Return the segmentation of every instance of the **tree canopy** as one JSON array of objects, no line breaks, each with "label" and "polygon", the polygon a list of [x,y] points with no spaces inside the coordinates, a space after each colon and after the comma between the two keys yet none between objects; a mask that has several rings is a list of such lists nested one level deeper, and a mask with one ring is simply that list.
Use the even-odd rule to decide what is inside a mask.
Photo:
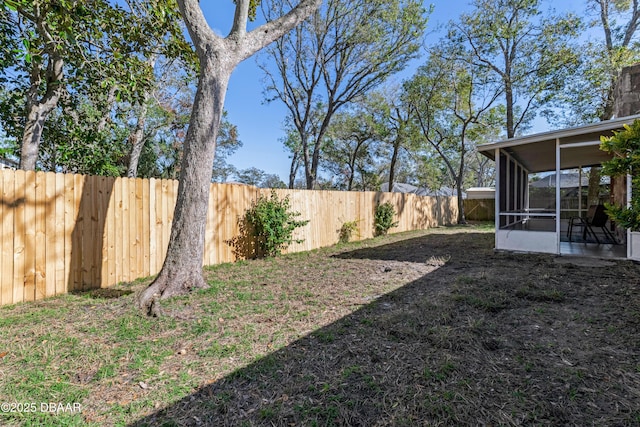
[{"label": "tree canopy", "polygon": [[[320,164],[323,140],[333,117],[341,108],[367,93],[406,67],[409,61],[417,57],[426,25],[427,13],[421,1],[411,0],[362,0],[356,1],[328,0],[308,19],[269,48],[262,66],[268,81],[267,92],[272,100],[278,99],[286,105],[293,125],[298,133],[307,189],[315,188]],[[268,20],[271,13],[278,13],[290,6],[288,0],[277,0],[265,14]]]}]

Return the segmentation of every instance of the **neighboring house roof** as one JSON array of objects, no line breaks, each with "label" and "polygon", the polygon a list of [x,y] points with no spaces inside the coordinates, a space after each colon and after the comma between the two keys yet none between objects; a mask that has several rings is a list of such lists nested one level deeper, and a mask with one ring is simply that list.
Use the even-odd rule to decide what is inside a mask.
[{"label": "neighboring house roof", "polygon": [[12,160],[0,157],[0,169],[17,169],[19,165],[18,163]]},{"label": "neighboring house roof", "polygon": [[466,190],[467,199],[495,199],[495,187],[471,187]]},{"label": "neighboring house roof", "polygon": [[[413,185],[405,183],[394,183],[393,187],[392,192],[406,193],[419,195],[422,196],[440,196],[449,197],[458,195],[456,189],[448,187],[443,187],[437,190],[433,190],[426,188],[417,187]],[[381,186],[381,191],[388,192],[389,184],[384,182]],[[462,198],[466,197],[466,195],[463,191]]]},{"label": "neighboring house roof", "polygon": [[[560,188],[576,188],[580,186],[585,187],[589,187],[589,177],[585,174],[583,174],[580,180],[580,173],[560,173]],[[530,186],[534,188],[556,188],[556,174],[552,173],[538,180],[531,183]]]},{"label": "neighboring house roof", "polygon": [[552,171],[556,169],[555,159],[556,147],[556,142],[566,147],[562,150],[561,169],[571,169],[575,168],[600,165],[604,161],[608,160],[612,157],[599,149],[600,136],[611,136],[614,131],[622,130],[624,124],[631,124],[635,119],[640,119],[640,115],[634,115],[595,123],[582,126],[513,138],[493,143],[478,145],[478,151],[489,158],[494,159],[496,149],[501,149],[510,154],[531,173]]}]

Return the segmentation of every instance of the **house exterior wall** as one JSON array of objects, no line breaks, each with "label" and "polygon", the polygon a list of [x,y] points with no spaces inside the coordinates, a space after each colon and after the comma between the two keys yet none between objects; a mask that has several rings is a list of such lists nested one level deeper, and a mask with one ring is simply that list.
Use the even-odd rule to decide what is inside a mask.
[{"label": "house exterior wall", "polygon": [[632,66],[623,68],[616,89],[614,109],[614,113],[615,117],[624,117],[640,113],[640,63]]}]

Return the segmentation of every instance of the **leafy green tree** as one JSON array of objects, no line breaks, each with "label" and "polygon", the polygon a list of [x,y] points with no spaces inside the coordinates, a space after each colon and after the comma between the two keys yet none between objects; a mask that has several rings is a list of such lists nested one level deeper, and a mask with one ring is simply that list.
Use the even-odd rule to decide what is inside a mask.
[{"label": "leafy green tree", "polygon": [[277,174],[265,174],[265,175],[260,185],[261,188],[284,189],[288,187],[280,178]]},{"label": "leafy green tree", "polygon": [[[129,51],[128,40],[120,40],[115,43],[103,28],[110,30],[114,27],[124,28],[125,14],[121,8],[113,7],[105,1],[96,1],[89,6],[85,2],[75,1],[57,2],[53,1],[7,0],[2,3],[3,20],[12,24],[16,29],[11,35],[16,40],[11,46],[19,46],[13,62],[5,65],[4,73],[8,75],[6,92],[11,93],[2,109],[3,124],[9,133],[21,139],[20,166],[24,169],[35,169],[38,158],[39,147],[47,118],[54,110],[63,96],[70,91],[68,86],[75,78],[74,90],[81,90],[82,84],[77,77],[86,76],[90,67],[96,80],[107,77],[103,74],[95,76],[106,67],[106,52]],[[135,57],[128,60],[123,60],[117,64],[131,64],[139,61]],[[141,79],[149,76],[136,73]],[[18,122],[12,118],[23,117]]]},{"label": "leafy green tree", "polygon": [[301,165],[302,155],[302,145],[299,138],[299,134],[293,128],[289,126],[291,118],[287,116],[285,128],[286,136],[281,139],[281,141],[289,155],[291,159],[288,180],[288,188],[291,189],[295,188],[296,180]]},{"label": "leafy green tree", "polygon": [[464,59],[470,68],[478,68],[494,76],[495,86],[502,91],[505,108],[504,128],[508,138],[513,138],[528,125],[537,112],[548,105],[556,98],[577,65],[577,49],[571,44],[581,29],[580,19],[572,15],[560,16],[543,15],[540,9],[542,0],[474,0],[472,12],[462,14],[458,22],[452,22],[448,37],[451,42],[460,48],[460,58]]},{"label": "leafy green tree", "polygon": [[[496,174],[495,162],[487,157],[479,153],[476,147],[470,147],[469,155],[465,161],[466,167],[463,186],[464,188],[477,187],[489,187],[495,185]],[[484,125],[475,128],[474,141],[476,145],[498,141],[500,139],[499,130],[499,126]],[[491,123],[491,118],[484,117],[483,122],[487,123]],[[496,113],[493,109],[489,114]]]},{"label": "leafy green tree", "polygon": [[[327,133],[327,137],[324,144],[325,157],[326,161],[323,169],[330,171],[334,177],[339,179],[338,188],[345,189],[350,192],[356,186],[361,190],[365,185],[363,174],[375,168],[375,156],[376,152],[375,145],[382,130],[376,121],[366,102],[359,102],[352,108],[343,110],[335,115],[332,123]],[[356,185],[359,176],[360,185]]]},{"label": "leafy green tree", "polygon": [[586,0],[585,18],[591,31],[590,36],[577,50],[580,60],[579,66],[575,68],[572,78],[565,87],[563,97],[558,103],[558,108],[553,112],[559,112],[560,119],[568,126],[575,126],[600,120],[607,120],[613,117],[615,101],[616,87],[622,68],[640,61],[640,48],[637,29],[640,22],[640,3],[636,1],[620,0]]},{"label": "leafy green tree", "polygon": [[[186,46],[180,27],[176,25],[177,8],[170,0],[131,0],[118,4],[103,0],[88,2],[73,0],[64,1],[42,0],[5,0],[0,7],[1,21],[15,29],[2,35],[10,40],[9,46],[13,55],[12,61],[0,61],[6,81],[0,107],[1,124],[10,135],[21,141],[20,160],[22,169],[34,169],[38,163],[41,143],[46,137],[50,148],[64,142],[52,140],[56,135],[84,135],[92,145],[113,143],[108,137],[116,102],[135,101],[143,95],[153,80],[153,68],[143,59],[150,54],[153,42],[169,35],[175,40],[183,39],[166,52],[173,54],[177,50]],[[47,118],[56,111],[57,125],[47,128]],[[75,141],[65,147],[81,147],[81,141]],[[52,156],[49,148],[46,157],[59,159],[65,156]],[[109,153],[109,149],[95,151]],[[138,13],[145,9],[144,17]],[[82,148],[76,155],[83,155]],[[47,130],[55,130],[48,136]]]},{"label": "leafy green tree", "polygon": [[264,171],[258,168],[254,167],[249,168],[237,171],[236,176],[238,182],[258,187],[264,179],[266,175]]},{"label": "leafy green tree", "polygon": [[206,287],[202,272],[202,264],[211,172],[222,115],[225,96],[231,74],[239,63],[282,36],[305,20],[320,4],[321,0],[303,0],[280,16],[263,24],[251,31],[247,31],[251,0],[236,0],[236,8],[230,33],[225,37],[216,34],[209,26],[202,12],[198,0],[178,0],[179,7],[199,59],[198,85],[185,140],[175,212],[166,257],[160,273],[150,286],[139,295],[138,305],[150,315],[160,315],[159,299],[186,293],[193,289]]},{"label": "leafy green tree", "polygon": [[38,167],[44,170],[68,173],[111,176],[120,176],[125,168],[124,162],[127,152],[126,142],[127,129],[119,126],[107,125],[99,126],[104,116],[96,107],[97,103],[87,98],[77,98],[74,108],[67,112],[59,106],[51,113],[46,123],[39,149],[38,162]]},{"label": "leafy green tree", "polygon": [[382,151],[385,146],[389,148],[387,156],[381,153],[386,162],[389,192],[396,182],[407,182],[412,180],[408,177],[412,174],[409,164],[414,163],[412,158],[418,147],[420,137],[411,115],[411,106],[403,92],[402,87],[390,86],[369,96],[377,111],[374,120],[380,128],[379,135]]},{"label": "leafy green tree", "polygon": [[[455,56],[438,48],[433,48],[428,60],[405,86],[412,116],[416,122],[429,149],[436,153],[445,165],[458,194],[458,223],[462,224],[466,223],[462,196],[463,184],[466,171],[466,161],[477,137],[477,128],[482,128],[482,121],[489,113],[496,100],[501,93],[500,89],[491,84],[491,75],[481,67],[473,68],[467,67],[467,61],[458,59],[449,59]],[[454,45],[448,49],[457,49]]]},{"label": "leafy green tree", "polygon": [[239,170],[235,173],[237,182],[262,188],[286,188],[286,184],[275,174],[269,174],[259,168],[252,167],[245,169]]},{"label": "leafy green tree", "polygon": [[[333,116],[343,107],[382,83],[390,76],[404,69],[409,61],[417,56],[426,24],[426,12],[419,0],[359,0],[355,1],[327,0],[320,9],[301,25],[268,48],[267,57],[275,62],[275,69],[266,64],[260,65],[267,75],[269,100],[280,99],[288,108],[293,124],[299,135],[307,188],[311,189],[316,186],[324,139]],[[291,0],[278,0],[265,12],[268,20],[273,12],[277,14],[291,6]]]},{"label": "leafy green tree", "polygon": [[592,86],[600,96],[596,98],[599,103],[593,110],[598,116],[601,121],[612,118],[614,112],[615,96],[618,81],[622,68],[640,61],[640,42],[638,38],[638,26],[640,22],[640,3],[636,0],[589,0],[588,5],[599,14],[600,20],[599,25],[603,32],[605,42],[590,42],[582,52],[591,53],[584,60]]},{"label": "leafy green tree", "polygon": [[[155,71],[153,85],[142,91],[140,97],[135,99],[133,103],[136,107],[135,125],[129,134],[128,143],[130,147],[128,159],[127,177],[136,177],[139,159],[146,140],[146,123],[150,105],[155,92],[159,90],[166,92],[166,88],[172,80],[185,81],[189,84],[193,82],[198,68],[197,63],[197,57],[191,47],[185,40],[182,27],[178,24],[179,20],[178,7],[174,0],[154,0],[150,2],[143,0],[127,0],[131,13],[145,30],[148,39],[140,53],[145,59],[145,65]],[[158,23],[157,15],[163,17]],[[160,67],[155,66],[160,61]],[[180,76],[177,80],[176,73]]]},{"label": "leafy green tree", "polygon": [[217,140],[213,169],[212,181],[225,182],[232,176],[237,173],[236,168],[228,163],[228,158],[238,150],[242,146],[242,142],[239,138],[237,127],[228,120],[226,111],[224,111]]},{"label": "leafy green tree", "polygon": [[[141,139],[136,141],[146,148],[142,150],[142,169],[137,176],[150,177],[159,177],[177,179],[180,174],[184,143],[190,118],[195,90],[195,75],[182,61],[160,58],[160,66],[156,72],[158,76],[155,86],[149,97],[145,123]],[[237,126],[229,121],[227,112],[224,110],[216,143],[216,151],[212,169],[212,182],[225,182],[236,173],[236,169],[228,163],[228,158],[243,145],[239,138]],[[126,112],[123,127],[132,122],[131,133],[135,132],[140,122],[139,105],[131,105],[129,111]],[[130,149],[134,149],[129,135],[128,144]],[[131,168],[131,160],[129,160],[129,168]]]},{"label": "leafy green tree", "polygon": [[[592,37],[577,50],[580,54],[580,65],[576,70],[573,77],[565,89],[564,102],[560,103],[561,116],[567,125],[577,125],[611,119],[615,112],[617,85],[622,68],[640,61],[640,42],[638,38],[638,26],[640,22],[640,3],[635,0],[586,0],[589,27],[598,31],[591,31]],[[598,204],[601,175],[600,167],[592,167],[589,172],[589,181],[588,204]]]}]

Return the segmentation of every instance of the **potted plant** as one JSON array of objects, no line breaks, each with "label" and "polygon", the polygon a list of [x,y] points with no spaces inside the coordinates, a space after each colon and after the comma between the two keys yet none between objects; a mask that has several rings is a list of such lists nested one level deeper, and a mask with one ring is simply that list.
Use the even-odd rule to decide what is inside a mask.
[{"label": "potted plant", "polygon": [[603,163],[603,172],[612,176],[631,176],[632,190],[631,199],[626,206],[618,206],[606,203],[606,211],[612,221],[616,222],[617,225],[628,230],[629,259],[640,260],[640,120],[636,120],[630,125],[624,125],[624,130],[615,133],[610,137],[601,137],[600,149],[611,154],[612,159]]}]

